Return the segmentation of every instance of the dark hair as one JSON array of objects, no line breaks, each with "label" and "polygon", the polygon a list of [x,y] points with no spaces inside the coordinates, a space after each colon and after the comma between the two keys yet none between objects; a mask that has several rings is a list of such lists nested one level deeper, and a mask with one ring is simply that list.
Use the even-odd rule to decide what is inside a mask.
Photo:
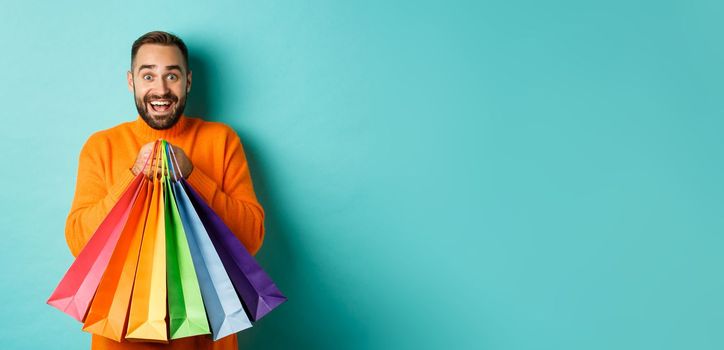
[{"label": "dark hair", "polygon": [[188,63],[188,50],[186,45],[180,38],[173,34],[162,31],[152,31],[143,35],[133,42],[131,53],[131,70],[136,55],[140,47],[145,44],[156,44],[169,46],[174,45],[178,47],[183,56],[187,72],[191,70]]}]

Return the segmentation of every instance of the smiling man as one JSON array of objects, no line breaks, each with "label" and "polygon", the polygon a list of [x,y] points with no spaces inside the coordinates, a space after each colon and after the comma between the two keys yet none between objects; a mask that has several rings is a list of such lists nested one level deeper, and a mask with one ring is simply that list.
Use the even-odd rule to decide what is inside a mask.
[{"label": "smiling man", "polygon": [[[173,34],[155,31],[143,35],[133,43],[131,51],[131,69],[127,74],[128,89],[133,93],[138,115],[134,120],[94,133],[85,143],[80,153],[77,181],[74,199],[67,219],[65,232],[66,240],[72,254],[76,257],[135,176],[143,171],[147,176],[152,170],[143,166],[151,155],[155,140],[163,138],[173,145],[183,175],[221,217],[251,253],[255,254],[261,246],[264,236],[264,212],[255,195],[249,169],[240,139],[232,129],[222,123],[210,122],[184,115],[185,104],[192,85],[192,74],[188,62],[188,50],[183,41]],[[119,342],[93,334],[91,349],[237,349],[237,338],[234,334],[213,342],[209,336],[198,336],[173,340],[166,344],[158,344]]]}]

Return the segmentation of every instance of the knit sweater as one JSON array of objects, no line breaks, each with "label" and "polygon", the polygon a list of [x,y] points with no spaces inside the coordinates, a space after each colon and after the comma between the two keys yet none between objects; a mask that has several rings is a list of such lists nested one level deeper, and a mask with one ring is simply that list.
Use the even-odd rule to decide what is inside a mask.
[{"label": "knit sweater", "polygon": [[[65,233],[67,243],[73,256],[77,256],[94,232],[134,178],[131,168],[142,145],[163,138],[172,144],[183,149],[193,165],[193,169],[187,180],[200,194],[253,255],[261,248],[264,236],[264,212],[255,195],[247,161],[240,139],[232,129],[221,123],[204,121],[197,118],[182,116],[174,126],[165,130],[156,130],[148,126],[138,115],[135,121],[123,123],[112,128],[94,133],[85,143],[80,153],[77,181],[74,199],[67,219]],[[117,342],[97,335],[92,336],[92,349],[219,349],[237,350],[237,337],[233,334],[215,342],[208,336],[198,336],[173,340],[166,344]]]}]

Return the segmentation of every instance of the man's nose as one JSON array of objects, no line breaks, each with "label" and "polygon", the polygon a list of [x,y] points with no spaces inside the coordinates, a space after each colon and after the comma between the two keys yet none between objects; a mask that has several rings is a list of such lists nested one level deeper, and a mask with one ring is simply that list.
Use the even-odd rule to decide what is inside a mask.
[{"label": "man's nose", "polygon": [[161,95],[163,95],[169,92],[168,83],[165,79],[161,78],[156,80],[153,88],[159,91]]}]

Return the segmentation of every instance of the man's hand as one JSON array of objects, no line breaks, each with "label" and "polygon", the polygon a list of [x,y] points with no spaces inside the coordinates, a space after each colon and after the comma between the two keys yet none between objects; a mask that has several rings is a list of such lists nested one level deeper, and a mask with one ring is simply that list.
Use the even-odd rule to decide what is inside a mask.
[{"label": "man's hand", "polygon": [[[173,154],[168,155],[171,156],[175,155],[178,166],[180,169],[183,177],[187,179],[193,170],[193,165],[190,160],[185,153],[181,148],[174,145],[170,145],[173,151]],[[176,166],[176,163],[173,164]],[[172,160],[173,162],[173,157]]]},{"label": "man's hand", "polygon": [[155,169],[152,169],[151,167],[153,160],[148,159],[153,156],[152,152],[153,153],[155,142],[151,142],[142,146],[138,154],[135,162],[131,170],[134,175],[138,175],[142,170],[146,176],[150,178],[151,175]]},{"label": "man's hand", "polygon": [[[155,141],[143,145],[139,151],[135,162],[131,170],[134,175],[138,175],[142,170],[149,179],[154,174],[160,174],[162,165],[160,159],[153,159],[154,155],[154,146],[156,143]],[[177,162],[182,175],[185,179],[190,175],[193,169],[193,165],[186,155],[184,151],[179,147],[172,145],[171,146],[176,157],[176,162],[173,163],[175,167]],[[172,158],[172,153],[167,155]],[[173,158],[170,159],[173,162]]]}]

